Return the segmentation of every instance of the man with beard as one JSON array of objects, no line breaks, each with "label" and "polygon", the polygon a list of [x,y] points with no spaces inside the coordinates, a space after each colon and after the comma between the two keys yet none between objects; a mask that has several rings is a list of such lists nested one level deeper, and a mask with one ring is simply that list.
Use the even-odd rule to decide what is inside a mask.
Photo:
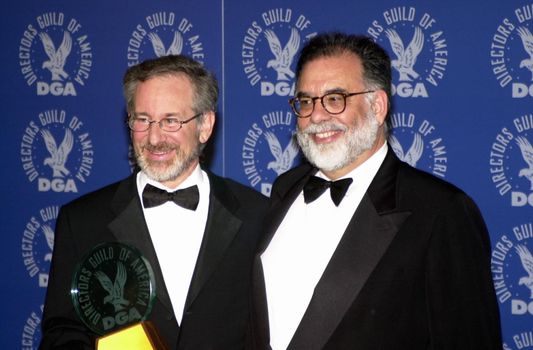
[{"label": "man with beard", "polygon": [[[95,345],[95,329],[101,321],[123,323],[125,316],[135,320],[138,310],[128,309],[136,301],[124,288],[139,272],[137,263],[123,264],[110,254],[94,255],[94,264],[107,259],[117,266],[115,271],[106,272],[89,265],[82,270],[82,282],[91,285],[81,307],[82,313],[91,314],[91,307],[101,312],[91,319],[93,325],[81,321],[71,299],[71,282],[82,258],[102,243],[119,242],[136,248],[150,264],[155,282],[155,300],[146,322],[158,333],[164,346],[169,349],[243,349],[249,309],[248,300],[252,262],[262,219],[267,203],[266,198],[253,190],[230,180],[214,175],[200,166],[200,153],[213,132],[218,94],[217,80],[201,64],[185,56],[168,56],[146,61],[127,70],[124,79],[124,92],[127,104],[128,120],[135,156],[140,170],[124,180],[82,197],[62,207],[57,220],[54,251],[42,325],[43,335],[40,349],[93,349]],[[108,302],[123,312],[100,314]],[[109,296],[100,292],[106,284],[105,272],[109,280]]]},{"label": "man with beard", "polygon": [[479,210],[467,195],[452,185],[401,162],[387,144],[387,123],[391,94],[391,75],[390,60],[386,52],[369,38],[338,33],[327,33],[312,38],[301,51],[296,70],[296,95],[289,102],[297,118],[297,140],[308,162],[280,176],[273,185],[264,235],[260,240],[254,266],[251,325],[249,335],[251,349],[365,349],[502,349],[499,314],[492,283],[489,258],[491,248],[487,231]]}]

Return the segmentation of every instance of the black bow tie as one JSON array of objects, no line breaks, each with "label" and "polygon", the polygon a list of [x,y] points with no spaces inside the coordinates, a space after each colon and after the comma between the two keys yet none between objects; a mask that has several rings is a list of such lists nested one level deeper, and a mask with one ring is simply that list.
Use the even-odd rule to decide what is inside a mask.
[{"label": "black bow tie", "polygon": [[182,207],[191,210],[196,210],[199,200],[199,193],[198,188],[196,185],[183,189],[172,192],[168,192],[148,184],[144,187],[143,194],[142,193],[143,204],[145,208],[149,208],[161,205],[168,201],[172,201]]},{"label": "black bow tie", "polygon": [[346,193],[353,180],[352,178],[347,178],[335,181],[328,181],[319,177],[311,176],[308,181],[304,186],[303,190],[304,196],[304,200],[306,204],[310,203],[315,200],[319,197],[325,192],[327,188],[330,188],[331,197],[335,205],[338,206],[342,200]]}]

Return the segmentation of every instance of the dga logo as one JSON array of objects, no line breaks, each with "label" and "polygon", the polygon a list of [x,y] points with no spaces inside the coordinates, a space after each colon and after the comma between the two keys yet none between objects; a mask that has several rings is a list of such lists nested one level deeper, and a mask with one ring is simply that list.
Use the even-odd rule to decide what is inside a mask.
[{"label": "dga logo", "polygon": [[32,216],[26,224],[22,234],[21,245],[21,255],[23,263],[29,276],[33,278],[37,277],[39,287],[46,288],[48,284],[49,270],[53,250],[55,233],[54,235],[55,222],[59,211],[59,206],[49,206],[51,207],[42,208],[36,216]]},{"label": "dga logo", "polygon": [[20,41],[19,50],[19,62],[23,76],[28,86],[36,85],[37,95],[69,96],[77,96],[76,86],[84,86],[91,73],[92,63],[92,51],[90,42],[87,35],[83,33],[81,24],[74,18],[68,18],[61,12],[48,12],[36,17],[36,21],[27,26]]},{"label": "dga logo", "polygon": [[30,182],[37,180],[38,192],[78,192],[76,181],[85,183],[92,170],[94,150],[89,133],[82,131],[83,122],[76,116],[68,118],[66,112],[62,110],[50,110],[39,113],[37,121],[32,120],[26,128],[22,137],[20,154],[23,169]]},{"label": "dga logo", "polygon": [[91,329],[99,334],[103,334],[121,326],[146,319],[151,310],[155,295],[155,283],[153,272],[150,265],[137,249],[121,243],[105,243],[97,246],[85,256],[76,269],[72,283],[71,294],[76,312],[82,321]]},{"label": "dga logo", "polygon": [[242,151],[242,164],[244,173],[251,186],[259,190],[265,195],[269,196],[272,184],[276,177],[290,169],[295,165],[299,151],[296,141],[292,134],[295,126],[293,113],[285,111],[274,111],[261,116],[260,121],[254,122],[248,130],[243,142]]},{"label": "dga logo", "polygon": [[436,127],[427,120],[417,121],[414,113],[393,113],[390,120],[392,129],[388,141],[398,158],[412,166],[426,171],[440,177],[444,178],[447,170],[447,163],[448,161],[446,147],[442,138],[437,135]]},{"label": "dga logo", "polygon": [[418,13],[415,7],[400,6],[383,11],[383,18],[374,20],[367,30],[367,34],[384,47],[388,47],[392,50],[391,61],[393,69],[393,77],[394,83],[392,87],[393,94],[402,97],[429,97],[428,86],[437,87],[440,81],[444,78],[448,61],[448,52],[446,39],[443,31],[438,29],[437,20],[427,13]]},{"label": "dga logo", "polygon": [[38,349],[41,338],[41,333],[40,326],[42,321],[43,305],[41,305],[40,310],[36,311],[32,311],[29,316],[26,320],[24,325],[22,329],[21,340],[21,350],[29,350]]},{"label": "dga logo", "polygon": [[193,25],[189,19],[185,18],[177,19],[175,12],[157,12],[146,17],[144,21],[136,26],[128,42],[127,54],[128,66],[134,66],[145,59],[170,55],[186,54],[197,61],[203,63],[204,59],[204,51],[202,42],[199,35],[194,34]]},{"label": "dga logo", "polygon": [[533,315],[533,224],[530,222],[512,228],[511,233],[502,234],[494,246],[491,258],[491,267],[496,294],[501,305],[508,305],[511,315]]},{"label": "dga logo", "polygon": [[533,4],[529,4],[515,9],[512,16],[504,18],[501,23],[497,26],[496,31],[493,35],[490,50],[490,61],[493,73],[501,87],[504,88],[510,85],[511,89],[511,94],[513,98],[520,98],[533,97],[533,24],[532,20],[533,16]]},{"label": "dga logo", "polygon": [[523,331],[523,332],[512,334],[512,341],[506,342],[503,343],[503,350],[516,350],[529,349],[533,349],[533,331]]},{"label": "dga logo", "polygon": [[511,127],[503,127],[497,135],[491,146],[489,162],[491,179],[495,186],[501,196],[511,193],[511,206],[516,207],[522,207],[528,205],[533,206],[533,138],[528,135],[528,131],[533,128],[533,114],[529,114],[513,119],[513,123]]},{"label": "dga logo", "polygon": [[292,9],[286,8],[275,8],[262,13],[260,20],[253,21],[246,31],[241,49],[242,64],[244,72],[251,86],[256,86],[259,82],[261,96],[288,96],[294,94],[294,79],[295,75],[293,65],[295,56],[303,42],[316,35],[316,32],[311,32],[309,28],[312,22],[303,15],[293,13]]}]

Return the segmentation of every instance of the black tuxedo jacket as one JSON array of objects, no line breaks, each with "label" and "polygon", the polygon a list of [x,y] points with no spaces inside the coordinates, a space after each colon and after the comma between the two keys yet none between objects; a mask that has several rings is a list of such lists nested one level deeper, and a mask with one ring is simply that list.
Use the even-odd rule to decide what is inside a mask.
[{"label": "black tuxedo jacket", "polygon": [[58,217],[56,226],[54,252],[46,298],[42,328],[43,335],[40,349],[93,349],[95,335],[77,319],[70,296],[70,286],[76,263],[95,246],[103,242],[122,242],[138,248],[151,264],[155,274],[157,297],[149,319],[158,331],[169,349],[238,349],[243,347],[249,307],[248,300],[253,255],[262,219],[268,200],[255,191],[230,180],[209,174],[211,190],[207,223],[195,270],[189,290],[181,326],[177,323],[145,221],[137,190],[135,175],[80,198],[62,208]]},{"label": "black tuxedo jacket", "polygon": [[[487,230],[478,209],[471,199],[457,188],[428,174],[415,169],[398,160],[391,149],[352,218],[324,273],[315,288],[311,301],[287,349],[309,350],[318,349],[385,349],[389,350],[446,349],[502,349],[498,308],[493,288],[489,259],[491,249]],[[269,338],[267,306],[260,255],[265,250],[292,203],[300,193],[307,178],[318,171],[307,164],[287,172],[278,178],[273,187],[271,196],[272,206],[266,218],[266,232],[260,242],[254,265],[251,324],[249,330],[249,348],[269,350]]]}]

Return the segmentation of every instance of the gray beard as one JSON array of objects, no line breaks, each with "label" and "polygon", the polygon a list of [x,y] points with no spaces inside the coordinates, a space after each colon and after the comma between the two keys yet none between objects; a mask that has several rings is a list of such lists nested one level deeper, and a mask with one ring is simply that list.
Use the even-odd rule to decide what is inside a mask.
[{"label": "gray beard", "polygon": [[[201,152],[199,147],[196,147],[194,151],[187,155],[178,146],[165,143],[161,143],[155,146],[150,146],[144,145],[141,150],[135,149],[135,155],[137,163],[142,171],[151,179],[158,182],[162,182],[173,181],[181,175],[192,166],[192,165],[199,157]],[[172,160],[164,162],[158,162],[150,161],[142,154],[142,150],[146,148],[156,150],[162,150],[175,149],[176,155]],[[162,163],[166,166],[161,167]]]},{"label": "gray beard", "polygon": [[[369,112],[360,129],[354,126],[350,127],[330,121],[319,124],[310,124],[305,130],[297,129],[297,139],[302,151],[310,163],[321,170],[328,171],[335,171],[341,169],[353,162],[364,152],[372,147],[376,139],[379,128],[379,124],[373,113]],[[313,140],[310,134],[334,130],[341,130],[346,132],[345,136],[332,143],[318,145]]]}]

